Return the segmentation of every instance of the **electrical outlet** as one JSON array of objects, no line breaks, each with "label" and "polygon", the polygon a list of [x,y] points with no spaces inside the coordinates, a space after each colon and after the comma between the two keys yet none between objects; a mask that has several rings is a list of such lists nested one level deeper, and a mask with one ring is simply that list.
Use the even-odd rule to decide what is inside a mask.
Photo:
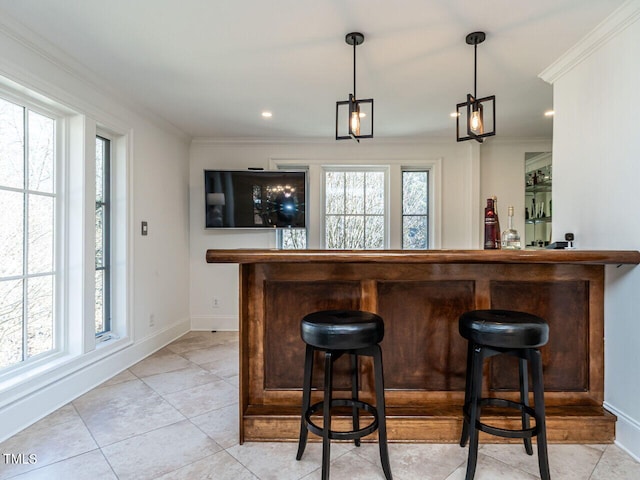
[{"label": "electrical outlet", "polygon": [[220,301],[218,297],[213,297],[213,302],[212,304],[213,308],[220,308]]},{"label": "electrical outlet", "polygon": [[154,327],[155,325],[155,314],[151,313],[149,317],[149,327]]}]

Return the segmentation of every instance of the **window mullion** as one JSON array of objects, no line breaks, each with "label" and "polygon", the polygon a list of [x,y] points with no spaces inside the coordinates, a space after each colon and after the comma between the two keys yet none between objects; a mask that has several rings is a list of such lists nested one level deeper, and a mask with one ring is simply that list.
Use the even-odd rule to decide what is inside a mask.
[{"label": "window mullion", "polygon": [[367,181],[368,177],[367,172],[364,172],[363,177],[363,247],[366,248],[368,238],[367,231],[367,222],[368,224],[367,217]]}]

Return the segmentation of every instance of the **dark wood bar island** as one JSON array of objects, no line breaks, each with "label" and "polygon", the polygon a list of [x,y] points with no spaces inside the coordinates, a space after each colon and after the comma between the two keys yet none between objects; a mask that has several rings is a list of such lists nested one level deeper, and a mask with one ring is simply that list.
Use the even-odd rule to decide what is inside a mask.
[{"label": "dark wood bar island", "polygon": [[[298,438],[305,343],[300,338],[300,319],[310,312],[328,309],[362,309],[380,314],[385,322],[385,337],[381,345],[383,350],[387,423],[390,441],[451,442],[459,441],[466,363],[466,341],[458,334],[458,316],[467,310],[493,308],[525,311],[541,316],[550,324],[550,341],[542,348],[549,441],[559,443],[606,443],[614,440],[616,417],[604,410],[604,265],[640,264],[640,251],[523,250],[519,251],[449,250],[420,251],[246,250],[211,250],[205,254],[208,263],[239,263],[240,299],[240,441],[294,441]],[[485,370],[486,395],[496,394],[517,400],[517,360],[496,357]],[[363,360],[361,370],[361,397],[366,401],[373,402],[371,365]],[[348,357],[336,362],[335,386],[348,397]],[[516,428],[520,418],[512,412],[489,412],[491,423]],[[314,386],[322,386],[322,370],[314,371]],[[335,422],[349,428],[345,417]],[[498,441],[494,436],[485,441]]]}]

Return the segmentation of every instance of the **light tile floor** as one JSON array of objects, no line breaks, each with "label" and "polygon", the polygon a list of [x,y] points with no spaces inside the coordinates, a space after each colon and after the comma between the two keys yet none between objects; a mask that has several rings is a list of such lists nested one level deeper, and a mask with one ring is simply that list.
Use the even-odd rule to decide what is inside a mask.
[{"label": "light tile floor", "polygon": [[[0,452],[36,454],[37,464],[7,465],[0,457],[0,479],[93,480],[105,479],[220,480],[320,480],[321,444],[309,443],[302,461],[295,461],[297,445],[293,443],[254,443],[238,444],[238,335],[232,332],[191,332],[11,438],[0,444]],[[640,480],[640,464],[615,445],[549,445],[551,473],[554,480]],[[390,444],[390,458],[394,480],[460,480],[464,478],[467,451],[456,444]],[[528,457],[520,445],[481,445],[476,480],[526,480],[539,478],[536,456]],[[359,448],[344,443],[332,445],[331,479],[340,480],[365,480],[384,479],[379,461],[377,444],[364,444]]]}]

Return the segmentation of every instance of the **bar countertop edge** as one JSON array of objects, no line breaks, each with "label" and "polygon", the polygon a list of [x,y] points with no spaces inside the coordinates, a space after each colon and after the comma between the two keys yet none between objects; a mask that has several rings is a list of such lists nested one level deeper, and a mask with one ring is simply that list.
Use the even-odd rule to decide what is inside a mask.
[{"label": "bar countertop edge", "polygon": [[618,265],[627,264],[640,265],[640,252],[635,250],[461,250],[435,250],[419,251],[397,250],[291,250],[269,249],[209,249],[206,253],[206,263],[236,263],[241,264],[286,262],[291,263],[421,263],[482,264],[567,264],[598,265],[613,264]]}]

